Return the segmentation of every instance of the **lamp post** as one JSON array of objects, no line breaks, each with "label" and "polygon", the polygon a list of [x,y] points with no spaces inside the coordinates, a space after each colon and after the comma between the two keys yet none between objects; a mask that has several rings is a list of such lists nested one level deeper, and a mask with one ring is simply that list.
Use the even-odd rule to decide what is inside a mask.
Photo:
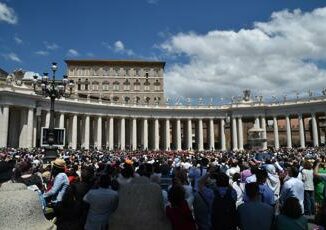
[{"label": "lamp post", "polygon": [[33,78],[33,82],[34,92],[39,95],[41,95],[46,98],[50,98],[50,118],[48,134],[47,141],[49,146],[46,149],[45,154],[44,161],[48,162],[57,157],[57,148],[53,145],[55,144],[54,121],[54,115],[55,109],[54,111],[55,100],[64,97],[66,98],[71,96],[74,85],[73,80],[68,80],[68,76],[64,75],[61,81],[56,80],[55,74],[57,70],[57,63],[53,62],[51,67],[52,73],[52,79],[49,80],[48,73],[44,73],[41,79],[38,79],[38,76],[34,75]]}]

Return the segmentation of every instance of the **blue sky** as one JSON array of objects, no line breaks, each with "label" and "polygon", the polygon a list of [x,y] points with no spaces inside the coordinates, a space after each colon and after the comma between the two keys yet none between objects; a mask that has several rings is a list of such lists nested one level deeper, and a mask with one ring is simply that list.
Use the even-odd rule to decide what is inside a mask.
[{"label": "blue sky", "polygon": [[[210,78],[205,78],[206,72],[199,69],[193,69],[199,58],[205,59],[198,50],[195,51],[174,42],[174,40],[204,37],[213,31],[233,31],[237,36],[240,30],[248,30],[253,32],[257,21],[268,24],[273,22],[272,13],[281,12],[287,9],[289,13],[295,15],[294,10],[301,9],[300,15],[309,14],[317,9],[321,9],[326,5],[325,1],[319,1],[275,0],[271,1],[255,0],[227,0],[223,1],[211,0],[83,0],[76,1],[66,0],[46,1],[42,0],[0,0],[0,67],[10,72],[14,69],[21,68],[41,73],[49,70],[50,62],[55,61],[59,62],[60,76],[66,71],[63,59],[153,59],[166,61],[167,84],[172,84],[175,78],[179,83],[194,79],[200,82],[208,81],[209,86],[215,83],[217,87],[221,82],[221,70],[214,67],[214,71],[210,73]],[[237,86],[235,90],[228,88],[217,94],[212,87],[205,93],[205,83],[194,95],[188,91],[177,88],[167,89],[168,93],[173,95],[179,92],[184,96],[208,96],[207,94],[218,97],[225,94],[238,93],[246,84]],[[320,81],[324,80],[324,65],[319,63],[325,63],[325,56],[316,58],[312,55],[303,59],[313,60],[309,63],[316,66],[322,76]],[[250,78],[264,79],[268,84],[272,76],[258,75]],[[196,76],[180,76],[186,71],[198,72]],[[260,28],[266,35],[271,36],[267,30]],[[219,59],[224,57],[215,55],[211,57]],[[219,61],[219,66],[223,65],[223,61]],[[285,88],[281,92],[292,90]],[[291,86],[291,78],[287,83]],[[267,91],[262,87],[263,94]],[[259,91],[259,87],[252,89]],[[235,73],[228,72],[230,76]],[[284,58],[288,54],[282,54]],[[196,43],[189,46],[194,47]],[[230,84],[225,82],[225,86]],[[214,66],[205,66],[209,68]]]}]

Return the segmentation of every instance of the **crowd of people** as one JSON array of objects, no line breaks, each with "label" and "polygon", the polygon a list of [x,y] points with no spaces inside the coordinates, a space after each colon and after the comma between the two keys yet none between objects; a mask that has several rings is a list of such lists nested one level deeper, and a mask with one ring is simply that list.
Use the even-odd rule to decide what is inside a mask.
[{"label": "crowd of people", "polygon": [[325,147],[317,148],[295,149],[282,148],[277,150],[252,151],[248,150],[239,152],[227,151],[223,152],[217,151],[196,152],[184,151],[116,151],[78,150],[66,149],[58,151],[58,158],[49,164],[43,164],[44,151],[40,149],[29,150],[8,148],[0,150],[0,183],[23,183],[30,189],[38,193],[45,216],[55,222],[58,229],[110,229],[109,220],[119,206],[120,192],[123,187],[132,185],[136,179],[142,178],[160,188],[162,208],[173,230],[245,229],[280,229],[308,229],[308,222],[325,227],[326,223],[326,166]]}]

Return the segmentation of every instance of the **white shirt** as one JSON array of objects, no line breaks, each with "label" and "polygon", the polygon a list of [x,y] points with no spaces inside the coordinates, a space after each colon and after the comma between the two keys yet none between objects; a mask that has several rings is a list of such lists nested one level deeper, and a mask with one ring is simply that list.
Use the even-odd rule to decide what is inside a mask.
[{"label": "white shirt", "polygon": [[244,183],[239,183],[239,185],[236,181],[232,183],[232,188],[236,191],[237,195],[237,199],[236,204],[237,207],[241,204],[243,203],[243,199],[245,188],[244,189],[245,185]]},{"label": "white shirt", "polygon": [[313,177],[314,179],[313,171],[312,169],[308,170],[309,169],[303,169],[302,172],[302,179],[304,183],[304,190],[309,191],[314,191],[314,186]]},{"label": "white shirt", "polygon": [[227,168],[226,175],[228,175],[231,179],[235,173],[240,173],[240,167],[238,166],[234,167],[232,167],[228,169]]},{"label": "white shirt", "polygon": [[303,203],[304,201],[304,184],[301,180],[297,178],[291,177],[285,182],[282,188],[280,198],[281,204],[284,204],[285,200],[290,197],[295,197],[298,199],[303,211],[304,209]]}]

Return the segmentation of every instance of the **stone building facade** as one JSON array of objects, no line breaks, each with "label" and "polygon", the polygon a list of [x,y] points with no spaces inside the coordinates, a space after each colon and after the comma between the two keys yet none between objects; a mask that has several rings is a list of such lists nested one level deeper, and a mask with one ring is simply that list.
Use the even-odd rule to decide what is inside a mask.
[{"label": "stone building facade", "polygon": [[[247,91],[241,101],[220,105],[172,105],[163,103],[163,73],[164,63],[158,62],[139,62],[95,61],[67,61],[69,77],[77,82],[72,97],[58,99],[55,104],[55,127],[65,129],[65,146],[75,149],[86,148],[133,150],[139,149],[164,150],[196,150],[200,151],[217,149],[222,150],[244,150],[248,143],[248,130],[255,125],[263,130],[264,138],[268,140],[264,147],[268,146],[277,148],[284,147],[296,147],[317,146],[325,144],[326,134],[325,116],[326,112],[326,95],[276,102],[253,101]],[[49,127],[50,117],[50,100],[34,93],[32,82],[33,77],[36,73],[24,73],[19,71],[9,75],[0,86],[0,147],[13,147],[30,148],[40,146],[41,132],[41,127]],[[151,91],[142,93],[147,96],[156,97],[161,96],[161,103],[153,103],[135,102],[104,100],[107,95],[118,95],[120,101],[127,95],[133,96],[140,95],[140,91],[107,91],[94,86],[103,87],[105,80],[112,86],[114,82],[119,80],[121,86],[127,80],[134,83],[140,80],[143,88],[147,78],[152,87],[157,80],[161,80],[162,88],[160,92]],[[105,78],[112,75],[113,65],[122,66],[131,66],[127,73],[122,74],[126,70],[121,67],[115,69],[123,72],[115,78]],[[139,68],[139,74],[135,74],[135,68]],[[86,91],[86,78],[89,83]],[[86,94],[86,99],[79,94]],[[88,68],[89,72],[81,73]],[[92,76],[98,79],[93,81]],[[152,66],[148,71],[147,66]]]},{"label": "stone building facade", "polygon": [[115,104],[135,104],[160,105],[164,104],[164,98],[163,75],[165,62],[143,61],[129,61],[107,60],[66,60],[67,66],[67,76],[76,83],[76,93],[78,97],[111,102]]}]

